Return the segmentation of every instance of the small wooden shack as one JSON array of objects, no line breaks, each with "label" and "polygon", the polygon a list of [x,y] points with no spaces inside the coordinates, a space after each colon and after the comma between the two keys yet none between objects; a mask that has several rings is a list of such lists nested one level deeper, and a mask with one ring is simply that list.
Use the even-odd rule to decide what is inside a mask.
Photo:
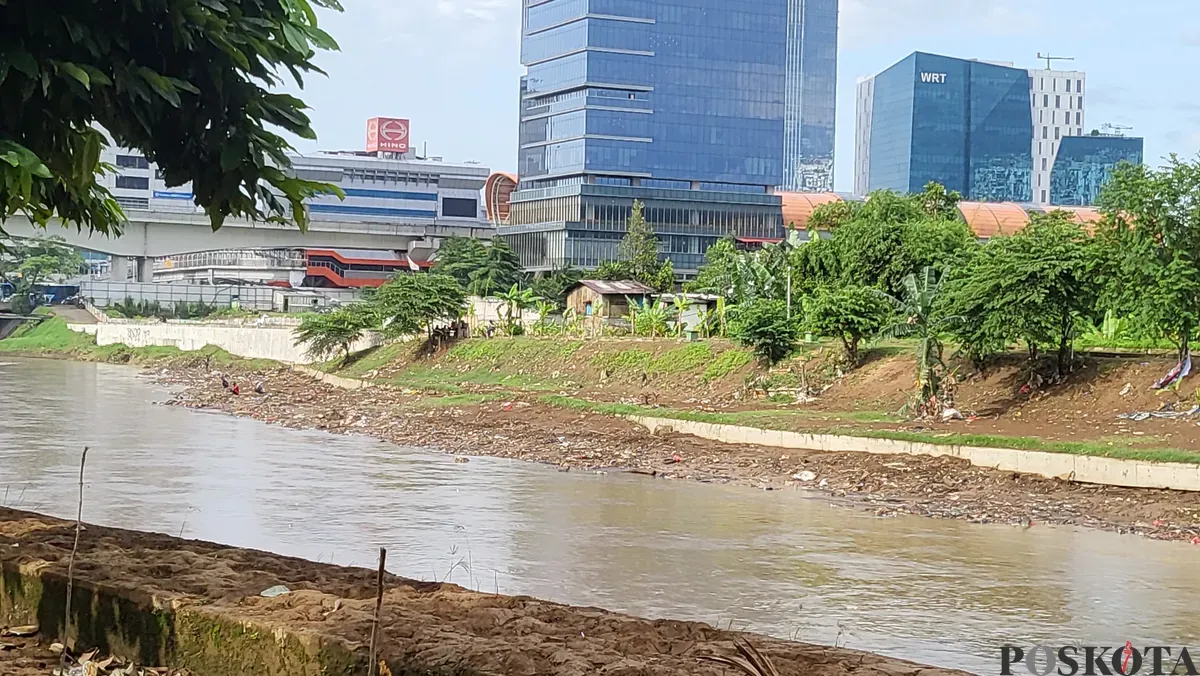
[{"label": "small wooden shack", "polygon": [[622,318],[628,314],[630,299],[641,305],[646,304],[651,295],[655,293],[655,289],[639,282],[630,280],[622,281],[582,280],[572,287],[566,298],[566,307],[572,309],[582,318],[595,317],[605,320]]}]

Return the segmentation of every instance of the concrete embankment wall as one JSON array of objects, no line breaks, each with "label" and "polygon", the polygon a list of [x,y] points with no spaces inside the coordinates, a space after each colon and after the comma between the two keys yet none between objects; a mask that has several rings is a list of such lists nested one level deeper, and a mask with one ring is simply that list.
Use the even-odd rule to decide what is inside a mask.
[{"label": "concrete embankment wall", "polygon": [[903,455],[950,456],[965,459],[977,466],[1087,483],[1139,488],[1162,488],[1186,491],[1200,491],[1200,464],[1156,463],[1132,460],[1060,453],[936,444],[895,440],[777,431],[730,425],[639,416],[627,416],[630,420],[646,427],[652,432],[670,431],[722,442],[827,452],[862,452],[876,454]]},{"label": "concrete embankment wall", "polygon": [[[245,326],[199,323],[124,323],[108,322],[91,325],[68,325],[74,330],[95,335],[98,345],[124,344],[130,347],[169,346],[185,351],[195,351],[211,345],[223,349],[236,356],[255,359],[268,359],[297,364],[307,364],[313,361],[304,345],[296,345],[292,326]],[[352,350],[361,350],[380,344],[378,336],[371,336],[353,345]]]}]

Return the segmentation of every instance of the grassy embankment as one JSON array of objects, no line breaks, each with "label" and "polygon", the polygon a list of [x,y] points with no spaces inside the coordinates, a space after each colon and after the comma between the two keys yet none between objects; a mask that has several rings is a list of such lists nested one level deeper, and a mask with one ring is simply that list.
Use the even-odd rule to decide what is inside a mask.
[{"label": "grassy embankment", "polygon": [[28,323],[20,327],[8,338],[0,341],[0,354],[67,359],[90,362],[149,365],[154,364],[193,363],[199,360],[206,360],[213,365],[235,365],[252,370],[267,369],[279,366],[277,362],[259,359],[251,360],[239,358],[219,348],[211,347],[196,352],[184,352],[175,347],[154,346],[133,348],[122,344],[98,346],[94,336],[71,330],[62,318],[50,317],[39,323]]},{"label": "grassy embankment", "polygon": [[[755,365],[749,352],[720,341],[686,344],[671,341],[577,341],[499,338],[467,340],[434,359],[416,358],[413,345],[389,345],[359,355],[348,364],[326,364],[325,369],[347,377],[368,378],[387,385],[440,394],[422,401],[430,407],[466,406],[516,397],[560,408],[614,416],[646,416],[787,431],[800,431],[948,445],[1006,448],[1160,462],[1200,463],[1200,453],[1179,448],[1155,447],[1164,442],[1152,438],[1081,441],[1048,440],[1032,436],[1009,436],[902,429],[903,419],[893,412],[873,410],[822,411],[775,403],[766,398],[749,410],[712,411],[695,403],[708,397],[726,397],[753,382],[787,386],[797,379],[794,368],[779,368],[766,372]],[[664,394],[665,403],[629,403],[638,391]],[[902,349],[891,345],[882,348],[894,355]]]}]

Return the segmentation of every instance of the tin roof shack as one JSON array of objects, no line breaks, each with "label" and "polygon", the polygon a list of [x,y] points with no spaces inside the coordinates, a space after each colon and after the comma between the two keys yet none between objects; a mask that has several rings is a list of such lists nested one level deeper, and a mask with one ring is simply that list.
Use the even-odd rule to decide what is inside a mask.
[{"label": "tin roof shack", "polygon": [[646,304],[651,295],[655,293],[655,289],[637,281],[618,281],[580,280],[568,293],[566,299],[566,307],[574,310],[580,318],[596,317],[606,321],[624,318],[629,312],[630,299],[641,305]]}]

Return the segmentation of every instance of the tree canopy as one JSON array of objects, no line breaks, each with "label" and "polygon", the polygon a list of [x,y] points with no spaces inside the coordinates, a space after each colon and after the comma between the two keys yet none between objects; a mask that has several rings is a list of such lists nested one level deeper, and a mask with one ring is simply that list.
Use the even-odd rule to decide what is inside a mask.
[{"label": "tree canopy", "polygon": [[489,246],[480,240],[466,237],[452,237],[444,241],[439,249],[433,272],[453,276],[469,293],[480,296],[491,296],[522,282],[524,277],[519,258],[503,238],[494,236]]},{"label": "tree canopy", "polygon": [[32,239],[0,240],[0,280],[12,285],[15,301],[12,306],[13,312],[24,313],[34,308],[27,299],[37,286],[53,276],[69,276],[79,274],[84,267],[84,262],[79,253],[56,238],[44,239]]},{"label": "tree canopy", "polygon": [[308,222],[302,200],[316,194],[342,194],[335,186],[301,179],[289,174],[288,143],[272,127],[309,139],[316,138],[302,100],[274,90],[292,80],[302,87],[304,74],[321,71],[313,62],[317,50],[337,50],[336,42],[319,28],[314,6],[340,10],[337,0],[139,0],[65,0],[48,6],[44,0],[0,0],[5,22],[0,31],[0,213],[0,221],[21,213],[43,227],[53,215],[80,228],[112,235],[121,231],[121,211],[109,192],[97,182],[105,130],[118,145],[139,150],[161,170],[169,186],[191,182],[196,203],[207,210],[214,230],[228,217],[292,220],[303,229]]},{"label": "tree canopy", "polygon": [[432,274],[400,274],[379,288],[372,301],[380,317],[384,334],[390,337],[409,336],[428,331],[437,321],[453,321],[461,318],[466,308],[466,292],[451,275]]}]

